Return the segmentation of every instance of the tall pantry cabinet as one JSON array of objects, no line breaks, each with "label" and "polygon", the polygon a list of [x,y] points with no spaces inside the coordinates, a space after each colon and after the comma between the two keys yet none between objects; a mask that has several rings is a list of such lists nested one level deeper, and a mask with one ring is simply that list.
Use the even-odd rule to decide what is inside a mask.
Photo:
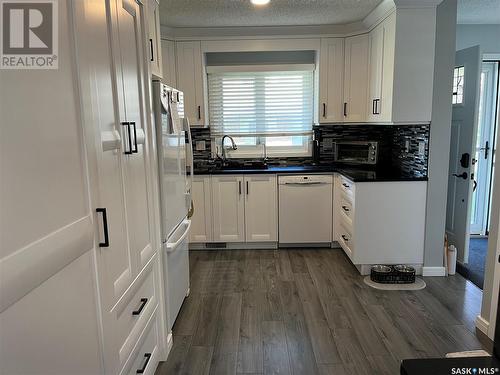
[{"label": "tall pantry cabinet", "polygon": [[[150,117],[149,78],[152,68],[149,62],[149,39],[146,3],[129,0],[60,1],[58,5],[60,37],[60,54],[59,69],[55,71],[33,71],[29,77],[22,71],[2,72],[2,83],[13,89],[5,99],[5,119],[16,126],[2,128],[1,146],[2,152],[2,192],[0,266],[0,373],[17,374],[97,374],[140,373],[153,374],[159,361],[166,358],[166,333],[164,323],[163,278],[159,252],[160,244],[157,201],[154,196],[152,121]],[[15,103],[23,100],[22,93],[27,91],[39,98],[25,112]],[[4,156],[9,158],[9,164],[3,164]]]}]

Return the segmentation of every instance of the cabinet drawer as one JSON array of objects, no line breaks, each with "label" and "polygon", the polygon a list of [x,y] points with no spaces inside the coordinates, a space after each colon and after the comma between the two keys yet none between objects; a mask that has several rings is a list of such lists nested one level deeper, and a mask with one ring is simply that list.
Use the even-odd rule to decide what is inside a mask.
[{"label": "cabinet drawer", "polygon": [[156,312],[155,313],[142,335],[138,350],[133,353],[135,356],[130,359],[129,363],[131,364],[128,370],[121,373],[127,373],[130,375],[142,374],[147,375],[154,374],[158,365],[160,356],[159,351],[159,334],[160,330],[159,319]]},{"label": "cabinet drawer", "polygon": [[337,240],[348,256],[352,259],[354,248],[354,238],[352,234],[352,229],[344,220],[340,220],[339,227],[338,236]]},{"label": "cabinet drawer", "polygon": [[340,197],[340,203],[339,207],[340,213],[339,212],[340,217],[347,221],[351,226],[353,221],[354,215],[354,206],[352,202],[352,198],[350,196],[343,192],[341,192]]},{"label": "cabinet drawer", "polygon": [[140,333],[143,329],[148,319],[156,307],[158,299],[157,291],[155,287],[155,272],[153,267],[142,281],[142,283],[127,304],[116,312],[116,329],[117,341],[119,344],[119,358],[122,365],[129,356],[134,346]]},{"label": "cabinet drawer", "polygon": [[354,194],[355,190],[354,183],[343,176],[340,176],[340,185],[341,191],[342,191],[348,195],[350,197],[354,198]]}]

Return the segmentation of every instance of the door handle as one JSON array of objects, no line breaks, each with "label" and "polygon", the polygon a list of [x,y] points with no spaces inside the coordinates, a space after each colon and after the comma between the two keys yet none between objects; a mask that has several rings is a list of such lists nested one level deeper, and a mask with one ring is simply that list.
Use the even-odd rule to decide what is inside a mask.
[{"label": "door handle", "polygon": [[126,129],[128,140],[127,139],[128,147],[128,151],[125,146],[125,149],[124,154],[125,154],[129,155],[133,153],[132,141],[132,137],[130,125],[130,122],[122,122],[121,124],[126,127]]},{"label": "door handle", "polygon": [[149,40],[150,42],[150,55],[151,53],[150,61],[153,62],[154,60],[154,52],[153,43],[153,39],[150,38]]},{"label": "door handle", "polygon": [[110,246],[108,228],[107,217],[107,213],[106,208],[96,208],[96,212],[98,213],[102,213],[103,227],[104,238],[104,242],[99,242],[99,247],[108,247]]},{"label": "door handle", "polygon": [[463,172],[462,174],[458,174],[454,173],[453,176],[459,178],[461,178],[465,180],[469,177],[468,176],[467,172]]},{"label": "door handle", "polygon": [[345,212],[349,212],[350,210],[347,206],[343,205],[342,208]]}]

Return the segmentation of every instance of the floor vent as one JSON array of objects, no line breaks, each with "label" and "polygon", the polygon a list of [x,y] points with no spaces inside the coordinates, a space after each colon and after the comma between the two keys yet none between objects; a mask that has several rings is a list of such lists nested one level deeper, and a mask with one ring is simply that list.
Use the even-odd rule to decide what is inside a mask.
[{"label": "floor vent", "polygon": [[227,248],[227,244],[222,242],[220,243],[206,243],[206,248]]}]

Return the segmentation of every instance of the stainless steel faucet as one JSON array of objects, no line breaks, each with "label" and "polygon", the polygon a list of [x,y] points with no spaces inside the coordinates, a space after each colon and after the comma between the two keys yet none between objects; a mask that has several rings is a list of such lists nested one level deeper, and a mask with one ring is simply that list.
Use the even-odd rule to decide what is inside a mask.
[{"label": "stainless steel faucet", "polygon": [[224,163],[227,159],[226,152],[226,148],[224,147],[224,143],[226,138],[230,139],[231,143],[231,149],[233,150],[237,150],[237,148],[236,144],[234,140],[231,136],[227,135],[224,135],[222,138],[221,142],[222,154],[222,159]]}]

